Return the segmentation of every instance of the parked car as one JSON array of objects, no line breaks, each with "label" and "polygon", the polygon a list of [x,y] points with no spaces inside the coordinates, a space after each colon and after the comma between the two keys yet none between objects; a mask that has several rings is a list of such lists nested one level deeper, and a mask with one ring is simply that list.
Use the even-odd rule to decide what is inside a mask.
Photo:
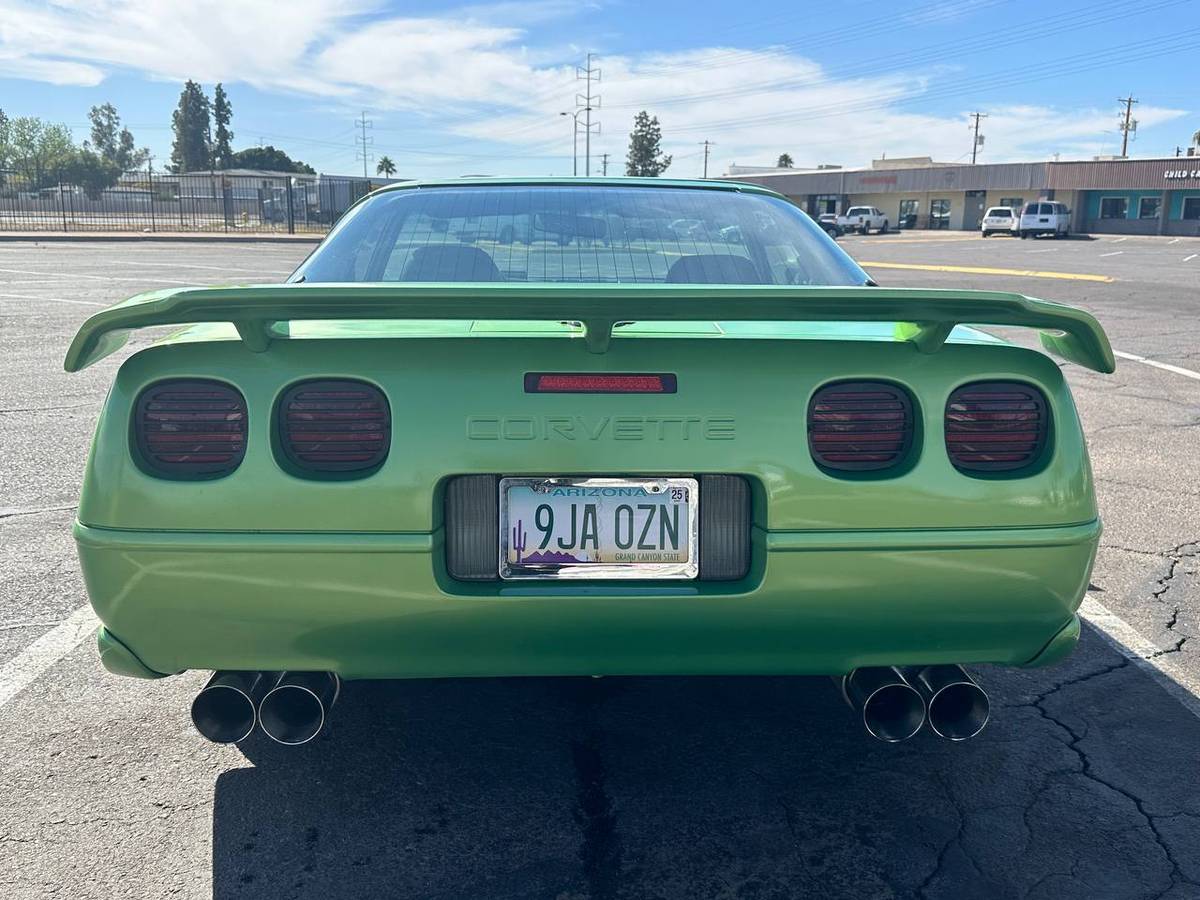
[{"label": "parked car", "polygon": [[1006,234],[1015,236],[1019,233],[1019,229],[1021,216],[1019,211],[1012,208],[1002,207],[992,207],[987,210],[981,224],[981,236],[986,238],[993,234]]},{"label": "parked car", "polygon": [[[924,726],[956,741],[976,735],[988,718],[988,697],[961,665],[1044,666],[1071,652],[1101,530],[1082,430],[1063,371],[1045,354],[971,329],[965,323],[1040,328],[1045,349],[1100,373],[1114,371],[1113,353],[1098,322],[1084,310],[996,291],[880,287],[787,198],[762,188],[709,181],[497,179],[392,184],[358,202],[284,284],[159,289],[95,314],[83,324],[64,361],[73,373],[119,350],[136,329],[186,326],[126,357],[104,402],[88,459],[74,532],[106,669],[150,679],[194,669],[217,670],[191,706],[196,729],[214,741],[239,741],[258,729],[283,744],[302,744],[319,734],[344,680],[498,676],[833,674],[868,732],[885,741],[905,740]],[[487,248],[455,240],[470,222],[508,210],[533,216],[569,241]],[[742,242],[682,249],[670,225],[681,213],[711,235],[736,222]],[[625,241],[613,217],[660,225]],[[502,271],[489,251],[529,261]]]},{"label": "parked car", "polygon": [[865,235],[874,230],[881,234],[888,232],[889,222],[882,212],[876,208],[867,206],[849,207],[845,215],[837,217],[837,224],[846,232],[856,232]]},{"label": "parked car", "polygon": [[1057,238],[1069,236],[1071,211],[1061,202],[1043,200],[1026,204],[1020,217],[1019,226],[1019,234],[1021,238],[1034,237],[1045,233]]},{"label": "parked car", "polygon": [[844,234],[844,230],[838,222],[837,214],[828,213],[819,215],[817,222],[826,232],[831,238],[836,239],[840,237]]}]

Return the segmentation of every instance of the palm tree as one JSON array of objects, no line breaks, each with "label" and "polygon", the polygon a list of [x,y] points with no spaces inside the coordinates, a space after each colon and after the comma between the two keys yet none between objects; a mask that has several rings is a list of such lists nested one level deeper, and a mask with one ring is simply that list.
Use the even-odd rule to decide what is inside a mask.
[{"label": "palm tree", "polygon": [[380,159],[377,165],[377,173],[386,177],[391,177],[396,171],[396,167],[393,161],[388,156],[384,155]]}]

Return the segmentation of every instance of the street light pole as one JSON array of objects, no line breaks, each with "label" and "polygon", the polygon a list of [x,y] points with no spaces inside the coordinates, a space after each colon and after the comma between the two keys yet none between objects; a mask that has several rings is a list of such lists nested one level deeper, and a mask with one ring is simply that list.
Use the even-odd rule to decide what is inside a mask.
[{"label": "street light pole", "polygon": [[573,176],[578,176],[578,156],[577,152],[578,134],[578,115],[585,110],[581,109],[573,113],[571,112],[559,112],[560,116],[569,116],[573,118]]}]

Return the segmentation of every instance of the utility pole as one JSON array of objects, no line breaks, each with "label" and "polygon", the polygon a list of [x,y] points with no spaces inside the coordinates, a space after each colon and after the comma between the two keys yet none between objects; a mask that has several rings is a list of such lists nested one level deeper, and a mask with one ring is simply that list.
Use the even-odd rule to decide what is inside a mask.
[{"label": "utility pole", "polygon": [[974,112],[968,115],[974,120],[973,129],[974,133],[972,147],[972,156],[971,161],[972,165],[976,164],[977,153],[978,149],[983,143],[983,137],[979,133],[980,122],[982,118],[987,118],[987,115],[979,112]]},{"label": "utility pole", "polygon": [[1137,120],[1132,119],[1132,106],[1140,102],[1131,95],[1125,98],[1118,98],[1118,102],[1125,104],[1125,110],[1124,115],[1118,126],[1123,135],[1121,157],[1126,158],[1130,132],[1136,132],[1137,128]]},{"label": "utility pole", "polygon": [[602,154],[602,175],[607,176],[608,161],[610,154],[606,152]]},{"label": "utility pole", "polygon": [[708,164],[710,147],[716,144],[706,139],[700,143],[704,146],[703,178],[707,179]]},{"label": "utility pole", "polygon": [[[585,80],[585,93],[576,95],[576,104],[578,109],[585,113],[585,176],[590,176],[590,141],[593,125],[591,118],[591,110],[600,108],[601,98],[597,95],[592,95],[592,85],[593,81],[598,83],[601,79],[601,70],[591,65],[595,54],[588,52],[584,68],[576,66],[576,81]],[[597,134],[600,130],[600,122],[595,122]]]},{"label": "utility pole", "polygon": [[373,137],[367,136],[367,130],[373,127],[373,121],[367,119],[364,110],[356,124],[361,132],[356,139],[356,158],[361,158],[363,162],[363,168],[364,178],[369,178],[368,163],[373,158],[368,149],[373,143]]}]

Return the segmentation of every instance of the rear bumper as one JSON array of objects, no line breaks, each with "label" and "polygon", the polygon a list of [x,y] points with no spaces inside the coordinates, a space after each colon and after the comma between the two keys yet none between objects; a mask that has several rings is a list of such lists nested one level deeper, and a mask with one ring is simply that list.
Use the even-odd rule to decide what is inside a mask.
[{"label": "rear bumper", "polygon": [[224,533],[127,531],[75,525],[75,533],[89,595],[101,621],[105,664],[120,674],[149,676],[191,669],[290,669],[335,671],[347,678],[617,674],[834,674],[865,665],[939,663],[1046,664],[1068,653],[1079,631],[1075,612],[1085,592],[1101,529],[1099,520],[1077,525],[1039,528],[855,532],[754,532],[752,573],[738,583],[630,584],[457,583],[445,576],[440,532],[415,534]]}]

